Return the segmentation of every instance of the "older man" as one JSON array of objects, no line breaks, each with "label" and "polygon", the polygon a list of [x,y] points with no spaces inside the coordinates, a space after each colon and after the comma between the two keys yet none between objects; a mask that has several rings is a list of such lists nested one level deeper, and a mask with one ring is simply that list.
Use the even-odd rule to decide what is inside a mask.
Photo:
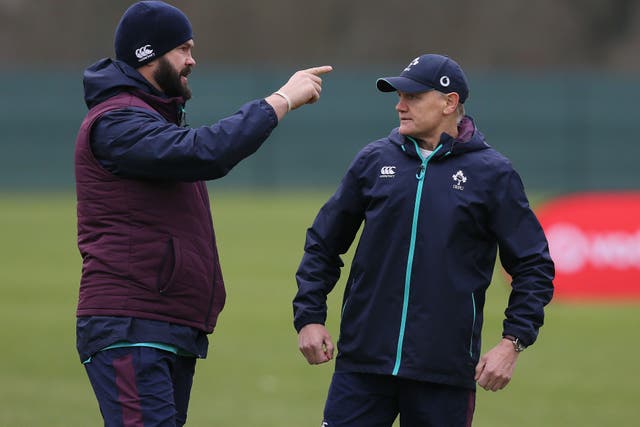
[{"label": "older man", "polygon": [[[334,344],[324,325],[326,318],[326,297],[340,276],[341,256],[350,247],[360,226],[365,222],[345,288],[336,365],[324,412],[324,427],[390,427],[399,413],[401,426],[470,426],[475,406],[475,384],[496,392],[509,382],[519,353],[535,341],[544,316],[543,309],[552,297],[554,268],[543,231],[530,208],[520,178],[506,158],[490,147],[462,106],[470,94],[466,77],[456,61],[442,55],[426,54],[411,61],[398,77],[378,79],[377,88],[384,92],[397,92],[399,124],[389,135],[364,147],[353,161],[335,194],[328,200],[307,232],[305,252],[297,273],[298,292],[294,300],[294,324],[299,334],[299,347],[310,364],[324,363],[333,358]],[[498,247],[504,268],[514,278],[502,336],[497,345],[480,358],[480,341],[486,290],[491,281]]]}]

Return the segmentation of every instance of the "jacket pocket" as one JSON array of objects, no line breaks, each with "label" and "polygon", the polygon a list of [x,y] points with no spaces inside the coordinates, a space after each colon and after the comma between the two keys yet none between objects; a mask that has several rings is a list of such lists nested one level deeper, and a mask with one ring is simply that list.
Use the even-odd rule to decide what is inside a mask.
[{"label": "jacket pocket", "polygon": [[473,359],[477,359],[478,355],[474,353],[474,336],[476,327],[477,315],[477,310],[476,305],[475,296],[472,292],[470,297],[471,303],[472,317],[470,327],[469,350],[469,356]]},{"label": "jacket pocket", "polygon": [[362,274],[361,270],[354,264],[351,271],[344,290],[342,307],[341,312],[341,319],[343,319],[346,311],[350,304],[352,298],[353,286],[359,282],[361,278]]},{"label": "jacket pocket", "polygon": [[168,241],[167,246],[160,269],[158,276],[157,289],[160,294],[164,294],[168,291],[175,280],[175,278],[182,262],[181,255],[180,242],[177,238],[172,236]]}]

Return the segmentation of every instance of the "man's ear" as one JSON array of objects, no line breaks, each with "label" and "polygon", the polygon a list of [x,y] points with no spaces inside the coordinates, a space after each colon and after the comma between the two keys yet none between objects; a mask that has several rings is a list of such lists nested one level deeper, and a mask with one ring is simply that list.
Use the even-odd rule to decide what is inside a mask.
[{"label": "man's ear", "polygon": [[155,80],[153,76],[158,64],[158,60],[154,58],[154,60],[147,63],[137,68],[137,71],[153,86],[158,90],[162,92],[162,89]]},{"label": "man's ear", "polygon": [[447,103],[445,107],[443,112],[448,115],[456,112],[459,102],[460,97],[458,93],[456,92],[452,92],[447,94],[446,95]]},{"label": "man's ear", "polygon": [[158,60],[156,59],[146,63],[138,68],[139,73],[140,72],[144,71],[147,72],[152,71],[156,68]]}]

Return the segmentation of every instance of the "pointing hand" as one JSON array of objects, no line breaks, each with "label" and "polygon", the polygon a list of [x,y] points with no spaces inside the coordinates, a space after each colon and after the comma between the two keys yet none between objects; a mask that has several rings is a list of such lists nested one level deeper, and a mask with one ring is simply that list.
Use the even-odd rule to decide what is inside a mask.
[{"label": "pointing hand", "polygon": [[[305,104],[310,104],[319,100],[322,89],[322,80],[321,75],[331,72],[334,69],[330,66],[320,66],[298,71],[292,75],[288,81],[273,95],[265,99],[275,108],[278,103],[284,105],[278,98],[283,98],[287,103],[287,110],[294,110]],[[280,114],[277,115],[281,118]]]}]

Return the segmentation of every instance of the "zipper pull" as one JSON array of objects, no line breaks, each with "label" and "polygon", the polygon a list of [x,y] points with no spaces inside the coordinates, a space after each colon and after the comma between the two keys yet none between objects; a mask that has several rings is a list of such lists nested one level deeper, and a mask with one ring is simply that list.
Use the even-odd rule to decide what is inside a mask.
[{"label": "zipper pull", "polygon": [[426,167],[424,163],[422,163],[418,169],[416,174],[416,178],[419,180],[421,180],[424,178]]},{"label": "zipper pull", "polygon": [[188,127],[188,124],[186,118],[186,113],[185,106],[183,105],[181,106],[180,106],[178,115],[179,117],[179,126],[182,127]]}]

